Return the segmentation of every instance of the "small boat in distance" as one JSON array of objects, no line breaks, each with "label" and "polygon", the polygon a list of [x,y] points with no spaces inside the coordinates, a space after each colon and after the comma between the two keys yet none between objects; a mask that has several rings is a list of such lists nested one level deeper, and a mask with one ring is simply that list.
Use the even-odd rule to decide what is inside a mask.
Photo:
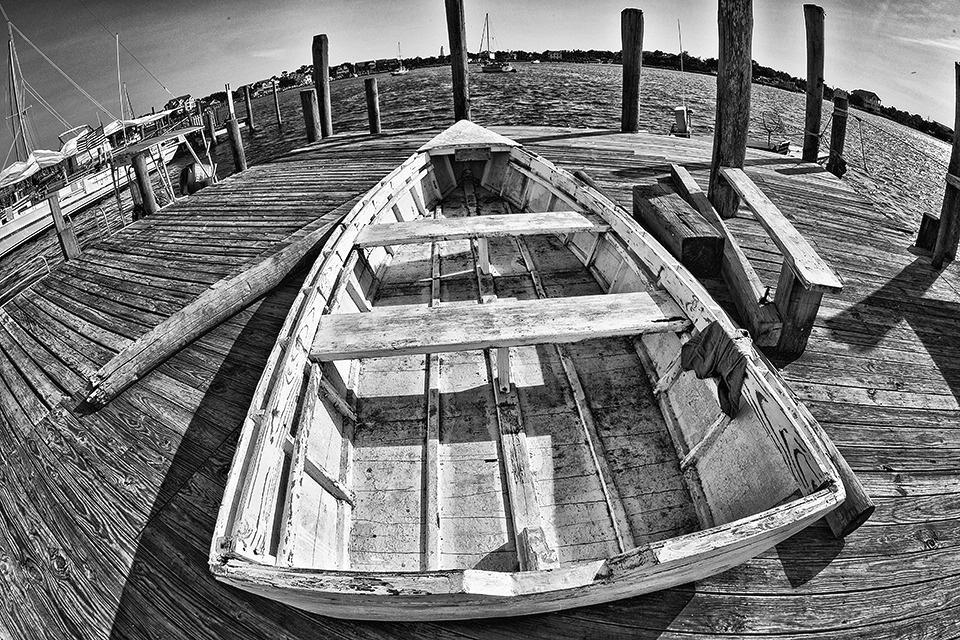
[{"label": "small boat in distance", "polygon": [[580,178],[505,137],[463,120],[427,142],[362,197],[328,237],[294,301],[256,389],[239,438],[212,539],[209,563],[214,577],[241,589],[322,615],[370,620],[439,620],[526,615],[617,600],[684,584],[727,570],[771,548],[839,507],[846,491],[817,425],[699,282],[623,209]]},{"label": "small boat in distance", "polygon": [[402,55],[400,47],[400,42],[398,42],[398,54],[399,68],[393,71],[391,75],[396,76],[405,75],[409,73],[409,70],[404,67]]},{"label": "small boat in distance", "polygon": [[481,47],[483,46],[484,34],[486,38],[486,49],[480,52],[481,57],[487,59],[482,63],[481,70],[484,73],[506,73],[518,71],[507,61],[498,61],[494,59],[495,55],[491,49],[490,40],[489,13],[487,13],[485,19],[484,28],[481,38]]}]

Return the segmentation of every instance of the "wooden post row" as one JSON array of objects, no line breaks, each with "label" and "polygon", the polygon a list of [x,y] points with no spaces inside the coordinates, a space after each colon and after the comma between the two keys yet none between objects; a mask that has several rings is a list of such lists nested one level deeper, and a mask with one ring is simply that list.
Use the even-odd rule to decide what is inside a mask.
[{"label": "wooden post row", "polygon": [[816,162],[819,150],[824,80],[824,8],[811,4],[803,5],[806,30],[807,56],[806,101],[805,127],[802,159],[806,162]]},{"label": "wooden post row", "polygon": [[[932,266],[937,269],[941,268],[945,259],[952,259],[956,257],[957,250],[960,239],[960,134],[955,134],[953,141],[952,150],[946,177],[946,183],[936,243],[933,250]],[[956,97],[955,132],[960,132],[960,61],[955,66]]]},{"label": "wooden post row", "polygon": [[48,198],[48,202],[60,246],[65,262],[77,257],[81,254],[72,220],[65,218],[62,213],[60,205],[58,192],[54,192]]},{"label": "wooden post row", "polygon": [[744,164],[750,113],[750,97],[752,77],[752,35],[753,23],[752,0],[720,0],[718,13],[719,31],[719,63],[718,67],[716,119],[708,196],[721,218],[730,218],[736,215],[740,200],[735,190],[720,177],[720,167],[731,167],[742,168]]},{"label": "wooden post row", "polygon": [[323,138],[328,137],[333,134],[329,77],[329,62],[328,39],[326,34],[321,34],[314,37],[312,51],[314,69],[313,73],[316,92],[318,100],[320,133]]},{"label": "wooden post row", "polygon": [[247,166],[244,149],[238,122],[235,116],[228,120],[227,125],[228,136],[234,159],[235,169],[237,173],[246,170]]},{"label": "wooden post row", "polygon": [[370,133],[377,134],[381,132],[381,123],[379,103],[379,97],[377,79],[375,78],[366,78],[364,83]]},{"label": "wooden post row", "polygon": [[828,171],[841,178],[846,171],[846,161],[843,156],[846,128],[848,116],[848,107],[849,101],[847,92],[837,89],[834,93],[834,105],[829,156],[826,167]]},{"label": "wooden post row", "polygon": [[300,92],[302,108],[308,142],[316,142],[321,138],[320,117],[317,96],[315,89],[305,89]]},{"label": "wooden post row", "polygon": [[622,102],[621,117],[621,132],[637,132],[639,128],[639,112],[640,82],[642,67],[643,26],[643,14],[641,10],[632,8],[626,8],[621,13],[622,60],[623,70]]},{"label": "wooden post row", "polygon": [[470,120],[471,116],[468,75],[468,65],[465,23],[463,0],[445,0],[445,8],[450,51],[454,105],[454,116],[456,121],[465,119]]}]

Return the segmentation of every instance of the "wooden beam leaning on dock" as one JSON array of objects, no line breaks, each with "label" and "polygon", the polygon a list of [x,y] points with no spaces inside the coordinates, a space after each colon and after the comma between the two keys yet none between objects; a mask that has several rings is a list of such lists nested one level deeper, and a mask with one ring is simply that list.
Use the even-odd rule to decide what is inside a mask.
[{"label": "wooden beam leaning on dock", "polygon": [[264,295],[275,287],[302,261],[313,257],[342,213],[350,209],[355,201],[350,201],[329,214],[306,226],[257,262],[240,273],[220,280],[188,305],[159,324],[119,352],[89,379],[86,397],[87,404],[94,407],[102,406],[174,353]]}]

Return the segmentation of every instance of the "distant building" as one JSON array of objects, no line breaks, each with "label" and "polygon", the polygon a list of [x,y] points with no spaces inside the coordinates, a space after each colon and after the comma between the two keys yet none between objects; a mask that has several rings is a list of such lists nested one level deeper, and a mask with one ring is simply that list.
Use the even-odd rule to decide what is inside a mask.
[{"label": "distant building", "polygon": [[195,108],[195,101],[190,94],[187,94],[182,96],[176,97],[170,100],[165,104],[164,109],[169,110],[174,110],[183,109],[189,111],[193,111]]},{"label": "distant building", "polygon": [[330,74],[332,79],[339,79],[351,77],[355,72],[353,63],[345,62],[330,68]]},{"label": "distant building", "polygon": [[547,60],[556,61],[563,61],[563,51],[545,51],[546,57]]},{"label": "distant building", "polygon": [[859,98],[863,103],[864,107],[870,110],[879,110],[881,103],[879,96],[875,93],[867,90],[858,89],[851,92],[851,95]]},{"label": "distant building", "polygon": [[366,75],[373,74],[377,72],[377,65],[376,61],[364,61],[355,63],[355,72],[359,75]]}]

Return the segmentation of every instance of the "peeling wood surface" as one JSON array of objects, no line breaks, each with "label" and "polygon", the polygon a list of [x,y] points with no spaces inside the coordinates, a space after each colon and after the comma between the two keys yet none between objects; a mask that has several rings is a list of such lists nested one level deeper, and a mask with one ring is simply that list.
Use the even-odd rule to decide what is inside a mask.
[{"label": "peeling wood surface", "polygon": [[[390,137],[339,136],[223,183],[122,232],[6,304],[0,316],[0,496],[0,598],[0,630],[13,638],[35,638],[39,628],[50,638],[277,638],[535,637],[687,638],[692,636],[842,638],[952,637],[959,623],[960,475],[960,372],[957,328],[960,314],[960,275],[955,264],[934,273],[927,257],[908,252],[914,234],[825,172],[783,157],[749,151],[745,171],[843,279],[844,291],[824,300],[806,352],[783,368],[784,376],[836,443],[878,504],[874,517],[840,545],[818,524],[760,557],[703,582],[621,602],[526,618],[438,624],[360,624],[312,616],[217,584],[206,569],[210,537],[239,428],[265,360],[299,286],[296,277],[176,354],[97,413],[86,415],[74,409],[85,379],[118,349],[190,302],[210,281],[210,261],[240,267],[297,229],[299,211],[317,215],[313,197],[332,209],[362,192],[422,144],[426,134],[394,132]],[[621,204],[629,207],[632,184],[669,174],[669,162],[685,164],[700,184],[707,184],[709,141],[554,129],[512,128],[499,130],[569,168],[584,168]],[[776,287],[782,255],[745,209],[727,223],[766,286]],[[228,202],[233,193],[237,203],[211,214],[209,204]],[[267,179],[285,185],[268,198]],[[719,301],[728,299],[718,284],[709,283]],[[339,160],[308,166],[310,159]]]}]

